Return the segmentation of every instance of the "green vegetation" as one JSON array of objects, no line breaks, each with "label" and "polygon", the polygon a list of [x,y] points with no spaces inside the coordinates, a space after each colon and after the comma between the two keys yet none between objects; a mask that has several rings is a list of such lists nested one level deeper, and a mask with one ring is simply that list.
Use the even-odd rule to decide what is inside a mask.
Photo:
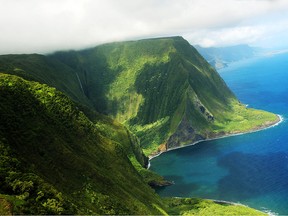
[{"label": "green vegetation", "polygon": [[54,59],[50,59],[45,56],[37,54],[33,54],[29,55],[4,55],[0,56],[0,71],[3,72],[16,75],[21,77],[27,80],[35,81],[46,84],[52,87],[55,87],[62,92],[65,92],[68,96],[74,100],[78,101],[82,104],[89,106],[90,104],[89,100],[85,97],[83,97],[83,93],[78,80],[77,75],[73,69],[66,65]]},{"label": "green vegetation", "polygon": [[[161,200],[143,180],[132,165],[127,156],[132,157],[134,151],[139,153],[133,158],[141,158],[141,151],[129,136],[129,132],[122,126],[98,114],[99,124],[94,125],[84,114],[77,105],[66,96],[53,88],[35,82],[27,81],[15,76],[0,74],[0,98],[1,102],[0,117],[1,123],[0,127],[1,155],[0,159],[1,167],[0,194],[5,194],[15,198],[11,201],[16,208],[12,212],[18,214],[132,214],[136,212],[142,214],[159,214],[162,207]],[[105,127],[105,133],[112,135],[112,139],[105,137],[104,132],[99,130],[100,126]],[[126,149],[131,149],[130,153],[126,154]],[[16,206],[19,199],[21,203]],[[140,159],[138,163],[144,163]]]},{"label": "green vegetation", "polygon": [[123,124],[139,139],[139,143],[146,155],[159,151],[187,144],[202,139],[257,129],[272,124],[278,120],[276,115],[265,112],[248,109],[239,103],[235,97],[218,74],[198,53],[190,44],[181,37],[174,37],[170,38],[163,38],[105,44],[93,48],[80,51],[58,52],[49,56],[33,55],[14,55],[0,56],[0,70],[55,87],[66,94],[74,100],[112,118]]},{"label": "green vegetation", "polygon": [[[12,201],[9,201],[10,197],[6,195],[4,196],[5,195],[0,195],[0,215],[12,215],[13,211]],[[17,203],[16,200],[15,203]]]},{"label": "green vegetation", "polygon": [[[240,104],[217,73],[197,52],[187,41],[180,37],[164,38],[106,44],[91,49],[76,52],[56,53],[52,57],[73,68],[76,63],[79,72],[87,80],[87,87],[91,101],[98,112],[107,114],[122,123],[139,138],[141,147],[147,155],[159,150],[160,144],[170,148],[203,139],[217,136],[221,134],[229,134],[237,132],[244,132],[258,128],[277,121],[277,115],[257,111],[260,117],[255,121],[255,111],[246,108]],[[242,127],[237,127],[240,120]]]},{"label": "green vegetation", "polygon": [[9,194],[9,196],[0,195],[0,200],[3,206],[3,210],[11,213],[22,214],[68,214],[73,212],[72,206],[67,199],[64,199],[61,192],[57,191],[54,187],[43,180],[42,178],[35,174],[31,168],[25,168],[25,163],[21,163],[13,153],[7,143],[6,139],[2,138],[0,142],[0,149],[1,155],[0,162],[1,166],[0,170],[1,176],[0,175],[1,182],[0,189],[1,187],[0,193],[5,194]]},{"label": "green vegetation", "polygon": [[253,130],[255,130],[267,127],[267,125],[271,125],[277,121],[278,117],[277,116],[265,111],[252,109],[251,108],[247,109],[244,105],[237,103],[236,102],[233,106],[233,111],[228,113],[225,113],[225,120],[221,122],[217,121],[216,120],[213,126],[213,128],[215,133],[220,133],[224,131],[225,133],[229,134],[234,133],[247,132]]},{"label": "green vegetation", "polygon": [[[146,155],[159,151],[159,146],[171,148],[193,142],[198,140],[217,136],[221,134],[229,134],[239,132],[244,132],[276,122],[278,118],[273,114],[257,111],[259,118],[255,116],[256,111],[246,108],[240,104],[218,74],[198,53],[187,41],[180,37],[164,38],[106,44],[91,49],[75,52],[61,52],[50,56],[50,58],[56,59],[76,70],[82,80],[83,89],[87,89],[87,95],[97,111],[107,114],[122,123],[139,138],[140,144]],[[242,127],[237,127],[240,120]]]},{"label": "green vegetation", "polygon": [[224,202],[200,199],[198,198],[166,198],[165,201],[167,204],[169,209],[168,214],[171,215],[186,215],[184,216],[193,215],[234,215],[266,215],[265,213],[255,210],[245,206],[236,204],[232,204]]},{"label": "green vegetation", "polygon": [[147,169],[148,161],[147,155],[170,148],[181,146],[198,140],[258,129],[275,123],[278,119],[276,115],[266,112],[247,108],[238,101],[217,73],[198,53],[187,41],[180,37],[173,37],[106,44],[80,51],[59,52],[46,56],[34,54],[30,55],[0,55],[0,154],[0,214],[164,214],[180,214],[183,207],[186,213],[205,213],[225,211],[236,213],[237,206],[225,206],[209,201],[191,199],[163,201],[148,185],[155,186],[170,184],[160,176]]}]

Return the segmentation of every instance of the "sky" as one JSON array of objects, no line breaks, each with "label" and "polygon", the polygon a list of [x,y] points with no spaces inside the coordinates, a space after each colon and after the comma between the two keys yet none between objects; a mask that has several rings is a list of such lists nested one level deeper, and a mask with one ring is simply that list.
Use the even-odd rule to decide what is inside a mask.
[{"label": "sky", "polygon": [[288,47],[288,0],[0,0],[0,54],[25,53],[48,53],[58,50],[81,49],[98,45],[104,43],[116,41],[132,40],[155,37],[182,36],[192,44],[207,47],[217,47],[244,44],[263,47],[276,48]]}]

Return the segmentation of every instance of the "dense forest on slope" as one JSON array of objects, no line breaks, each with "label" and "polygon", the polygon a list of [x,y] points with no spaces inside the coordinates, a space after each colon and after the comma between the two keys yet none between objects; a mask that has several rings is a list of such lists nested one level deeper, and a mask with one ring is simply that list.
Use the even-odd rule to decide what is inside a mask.
[{"label": "dense forest on slope", "polygon": [[[1,122],[0,129],[0,214],[7,214],[136,214],[163,214],[167,211],[179,212],[183,210],[181,206],[185,205],[185,211],[192,210],[193,203],[201,203],[205,204],[205,208],[215,205],[205,203],[206,201],[184,201],[161,200],[148,185],[144,178],[139,175],[144,170],[140,169],[136,170],[134,166],[145,167],[146,160],[135,137],[123,126],[112,120],[77,104],[56,89],[33,81],[27,81],[14,75],[0,74],[0,118]],[[241,212],[254,212],[250,209],[245,208]],[[221,205],[217,205],[217,209],[222,209]]]},{"label": "dense forest on slope", "polygon": [[80,51],[58,52],[49,56],[33,55],[16,55],[0,56],[0,70],[53,86],[65,93],[73,99],[103,114],[107,115],[123,124],[139,138],[141,146],[147,155],[162,149],[168,149],[199,140],[237,132],[243,132],[259,128],[277,121],[277,116],[265,112],[248,109],[240,103],[226,85],[219,75],[189,43],[181,37],[173,37],[171,38],[149,39],[137,41],[111,43]]},{"label": "dense forest on slope", "polygon": [[187,41],[180,37],[173,37],[106,44],[80,51],[58,52],[47,56],[35,54],[27,55],[0,55],[0,148],[1,152],[0,163],[0,212],[5,209],[16,214],[163,214],[171,211],[181,213],[183,204],[187,205],[184,209],[193,208],[194,201],[167,201],[160,199],[148,185],[167,184],[161,177],[144,168],[148,165],[147,154],[186,144],[198,140],[239,132],[248,131],[269,125],[278,120],[277,116],[267,112],[248,109],[238,101],[217,73],[198,53]]},{"label": "dense forest on slope", "polygon": [[[161,204],[160,200],[142,179],[129,161],[128,156],[136,156],[133,152],[141,151],[133,141],[128,131],[118,124],[98,115],[95,125],[83,114],[80,107],[64,95],[53,88],[34,82],[29,82],[15,76],[0,74],[1,120],[0,133],[1,151],[1,180],[0,193],[9,195],[16,199],[15,213],[20,214],[57,214],[61,213],[68,214],[132,214],[136,212],[143,214],[161,214]],[[101,132],[105,126],[105,134]],[[118,130],[113,130],[116,126]]]}]

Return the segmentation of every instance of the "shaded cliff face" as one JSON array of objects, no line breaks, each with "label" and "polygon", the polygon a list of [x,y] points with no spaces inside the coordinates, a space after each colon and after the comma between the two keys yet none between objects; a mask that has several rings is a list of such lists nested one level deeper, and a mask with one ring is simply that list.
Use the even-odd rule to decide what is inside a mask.
[{"label": "shaded cliff face", "polygon": [[220,134],[226,134],[250,130],[258,127],[267,121],[275,121],[276,117],[267,113],[250,110],[240,104],[218,74],[199,54],[188,42],[181,37],[173,37],[171,38],[163,38],[105,44],[90,49],[79,51],[60,52],[47,56],[36,55],[0,56],[0,70],[49,84],[64,92],[72,98],[101,113],[107,115],[123,124],[139,138],[141,146],[147,155],[158,150],[159,145],[165,145],[169,148],[193,142],[201,138],[207,138],[214,137]]}]

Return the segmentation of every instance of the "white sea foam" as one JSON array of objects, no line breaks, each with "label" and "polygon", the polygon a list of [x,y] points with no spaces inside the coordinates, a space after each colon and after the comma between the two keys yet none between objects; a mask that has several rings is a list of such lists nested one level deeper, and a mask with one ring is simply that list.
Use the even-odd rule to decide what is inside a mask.
[{"label": "white sea foam", "polygon": [[264,207],[262,207],[263,210],[262,211],[270,216],[278,216],[279,214],[268,209]]},{"label": "white sea foam", "polygon": [[[277,114],[280,120],[276,123],[270,126],[263,128],[258,129],[251,131],[238,133],[226,135],[214,138],[213,138],[202,140],[197,141],[193,143],[182,146],[174,147],[167,150],[163,152],[160,152],[157,154],[149,157],[149,161],[159,156],[163,153],[174,150],[187,147],[190,146],[195,145],[202,142],[208,141],[221,139],[229,137],[242,135],[245,134],[253,133],[257,132],[271,128],[272,128],[279,125],[280,124],[285,120],[283,116],[279,114]],[[149,168],[150,166],[150,161],[149,163]]]},{"label": "white sea foam", "polygon": [[[149,158],[148,169],[149,169],[151,165],[150,160],[161,155],[163,153],[185,147],[198,144],[198,143],[208,141],[220,139],[228,137],[235,136],[252,133],[258,132],[264,130],[278,126],[278,125],[287,120],[283,117],[284,116],[278,114],[279,120],[278,122],[270,126],[256,130],[251,131],[247,132],[233,134],[227,135],[220,137],[209,139],[196,141],[196,142],[183,146],[176,147],[169,149],[168,150],[164,152],[160,152],[160,153]],[[219,200],[209,199],[216,202],[220,202],[235,205],[240,205],[250,207],[248,206],[238,202],[237,203],[223,200]],[[278,214],[266,208],[263,208],[262,212],[266,213],[270,216],[277,216]],[[178,198],[180,198],[179,196]]]}]

